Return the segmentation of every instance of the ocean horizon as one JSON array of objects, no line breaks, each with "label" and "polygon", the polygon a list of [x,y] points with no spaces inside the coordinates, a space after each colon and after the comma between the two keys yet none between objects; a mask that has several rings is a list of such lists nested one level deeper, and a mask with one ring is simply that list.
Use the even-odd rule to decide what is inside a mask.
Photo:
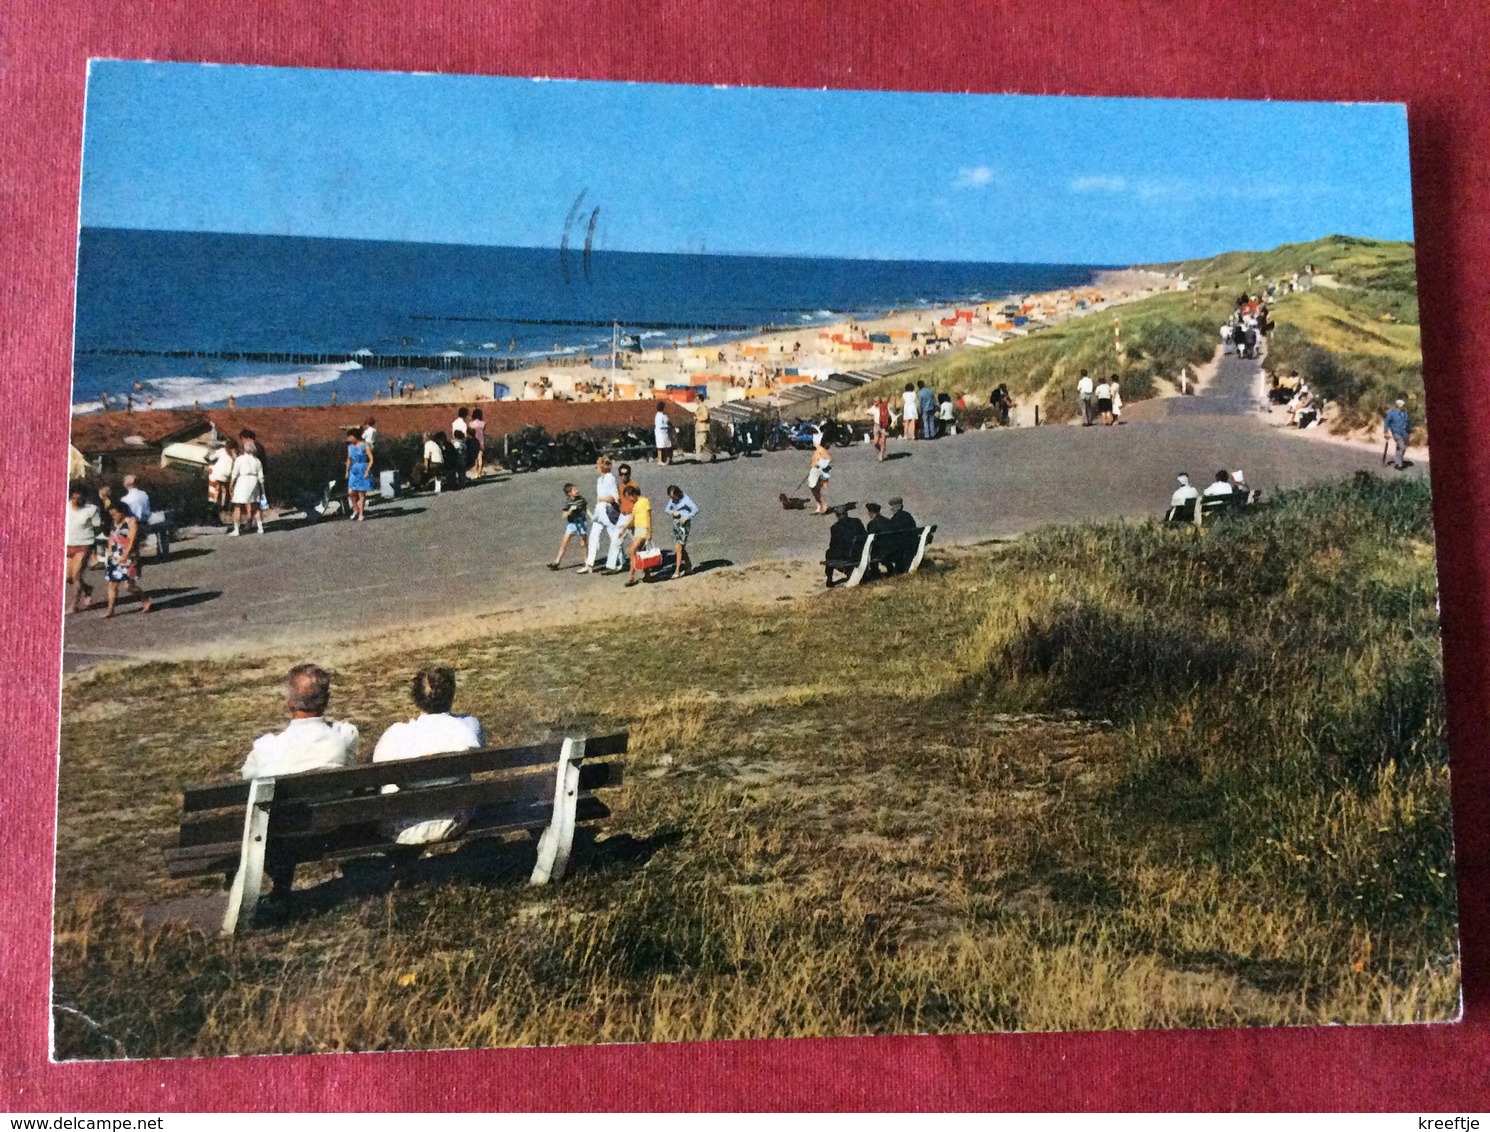
[{"label": "ocean horizon", "polygon": [[80,232],[72,399],[75,413],[97,407],[101,394],[159,408],[220,404],[232,395],[242,405],[308,404],[369,399],[394,375],[423,384],[445,381],[448,371],[431,368],[372,368],[355,357],[475,358],[494,367],[610,351],[613,323],[647,347],[714,343],[748,337],[765,329],[813,328],[842,320],[1087,284],[1110,265],[985,263],[595,251],[578,248],[519,248],[236,234],[85,228]]}]

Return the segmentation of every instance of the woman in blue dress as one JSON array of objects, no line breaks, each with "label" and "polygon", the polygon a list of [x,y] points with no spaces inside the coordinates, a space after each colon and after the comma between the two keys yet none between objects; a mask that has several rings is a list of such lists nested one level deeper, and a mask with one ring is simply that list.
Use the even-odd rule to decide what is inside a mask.
[{"label": "woman in blue dress", "polygon": [[373,453],[371,447],[363,441],[359,430],[353,429],[348,431],[348,449],[345,473],[348,489],[348,499],[353,519],[364,521],[367,493],[372,489],[371,473],[373,461]]}]

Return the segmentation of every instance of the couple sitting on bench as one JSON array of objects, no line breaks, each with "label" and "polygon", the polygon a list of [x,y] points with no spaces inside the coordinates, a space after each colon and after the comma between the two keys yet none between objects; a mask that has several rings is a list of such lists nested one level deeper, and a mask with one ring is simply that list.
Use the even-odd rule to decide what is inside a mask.
[{"label": "couple sitting on bench", "polygon": [[[330,674],[314,664],[302,664],[291,670],[286,683],[286,707],[292,719],[284,730],[259,737],[242,767],[242,777],[249,780],[352,766],[357,762],[359,730],[350,723],[325,719],[330,693]],[[476,717],[451,713],[456,687],[454,674],[449,668],[427,667],[418,672],[411,683],[412,699],[421,713],[411,721],[391,724],[378,741],[371,754],[372,763],[396,761],[482,748],[486,739]],[[462,811],[391,822],[383,832],[399,845],[420,846],[460,835],[469,816]],[[419,786],[457,785],[466,778],[435,779]],[[398,788],[384,787],[385,794]]]},{"label": "couple sitting on bench", "polygon": [[859,569],[862,555],[869,537],[875,538],[862,576],[877,577],[882,569],[889,574],[907,573],[917,561],[920,545],[917,536],[920,529],[909,512],[905,511],[901,497],[891,497],[887,502],[888,514],[883,514],[878,503],[866,503],[865,508],[870,517],[867,525],[848,513],[857,505],[850,503],[831,508],[837,518],[830,530],[830,539],[824,563],[827,587],[835,585],[835,574],[840,573],[852,582]]},{"label": "couple sitting on bench", "polygon": [[1241,468],[1231,473],[1223,469],[1216,472],[1214,480],[1199,492],[1191,483],[1187,474],[1182,473],[1177,476],[1178,487],[1172,495],[1170,506],[1165,515],[1166,523],[1196,523],[1203,514],[1207,515],[1256,502],[1262,492],[1250,488]]}]

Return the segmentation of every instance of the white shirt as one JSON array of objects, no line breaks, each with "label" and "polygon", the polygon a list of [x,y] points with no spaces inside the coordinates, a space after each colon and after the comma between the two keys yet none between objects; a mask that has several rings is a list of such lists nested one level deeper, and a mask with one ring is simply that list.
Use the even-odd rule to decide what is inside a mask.
[{"label": "white shirt", "polygon": [[659,410],[654,417],[654,432],[658,447],[671,446],[671,423],[665,412]]},{"label": "white shirt", "polygon": [[351,766],[355,760],[359,736],[358,730],[354,725],[341,721],[328,721],[323,717],[294,718],[282,732],[262,735],[256,740],[241,770],[242,778],[251,779],[302,773],[314,770]]},{"label": "white shirt", "polygon": [[1103,382],[1095,386],[1095,397],[1100,400],[1103,399],[1110,399],[1111,395],[1111,387],[1107,382]]},{"label": "white shirt", "polygon": [[1078,394],[1090,396],[1093,391],[1093,382],[1090,376],[1083,375],[1079,380],[1077,386]]},{"label": "white shirt", "polygon": [[224,447],[218,450],[213,459],[210,474],[210,478],[223,482],[227,481],[232,473],[234,462],[234,456]]},{"label": "white shirt", "polygon": [[258,457],[249,453],[243,453],[235,458],[232,465],[232,478],[236,480],[241,479],[262,479],[263,473],[263,466]]},{"label": "white shirt", "polygon": [[1188,484],[1180,487],[1173,493],[1171,500],[1171,507],[1179,507],[1198,497],[1199,494],[1193,486]]},{"label": "white shirt", "polygon": [[479,748],[484,745],[484,731],[475,716],[446,713],[421,714],[411,721],[391,724],[378,741],[371,756],[374,763],[403,760]]},{"label": "white shirt", "polygon": [[1214,481],[1205,488],[1202,494],[1207,497],[1213,497],[1233,494],[1233,488],[1229,482],[1219,481]]},{"label": "white shirt", "polygon": [[950,401],[940,402],[938,406],[938,416],[941,421],[951,421],[955,420],[955,407],[954,403]]},{"label": "white shirt", "polygon": [[[474,716],[445,713],[421,714],[411,721],[392,724],[378,740],[371,757],[374,763],[406,760],[479,748],[485,745],[484,731]],[[399,844],[423,844],[443,840],[458,832],[468,818],[464,812],[458,812],[404,819],[391,823],[387,831]],[[467,780],[465,776],[427,780],[420,785],[438,785],[455,784]],[[397,792],[397,786],[390,785],[383,787],[383,793]]]},{"label": "white shirt", "polygon": [[443,452],[439,444],[432,439],[425,442],[424,449],[424,458],[431,464],[443,464],[444,460]]},{"label": "white shirt", "polygon": [[449,432],[452,437],[459,435],[464,436],[468,430],[468,424],[464,419],[457,417],[452,421]]},{"label": "white shirt", "polygon": [[366,426],[362,431],[362,439],[365,444],[372,446],[375,442],[377,435],[377,430],[372,426]]},{"label": "white shirt", "polygon": [[69,503],[67,509],[66,545],[70,547],[79,546],[90,546],[94,543],[96,533],[102,528],[97,505],[85,502],[81,507],[75,508]]},{"label": "white shirt", "polygon": [[151,507],[148,494],[138,487],[133,487],[122,496],[122,502],[129,508],[139,522],[148,522],[151,516]]},{"label": "white shirt", "polygon": [[918,416],[916,394],[912,391],[903,392],[903,413],[906,418],[914,418]]},{"label": "white shirt", "polygon": [[597,503],[606,502],[619,503],[619,490],[617,478],[613,473],[606,473],[597,477],[596,492]]}]

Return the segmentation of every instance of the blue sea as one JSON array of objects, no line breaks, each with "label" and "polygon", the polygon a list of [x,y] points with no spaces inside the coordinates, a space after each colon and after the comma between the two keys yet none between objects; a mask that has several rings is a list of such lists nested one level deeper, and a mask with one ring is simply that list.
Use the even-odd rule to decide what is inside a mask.
[{"label": "blue sea", "polygon": [[[239,404],[314,404],[371,398],[391,378],[432,383],[448,377],[423,363],[390,371],[354,358],[484,358],[513,364],[582,353],[608,354],[614,321],[647,348],[690,340],[695,345],[748,336],[763,327],[814,327],[843,319],[1085,284],[1099,268],[1089,265],[930,262],[759,257],[465,246],[292,237],[84,228],[80,237],[73,386],[74,412],[97,407],[101,394],[159,408],[218,404],[233,395]],[[220,356],[233,353],[301,355],[296,359],[240,360]],[[305,355],[331,355],[335,363]]]}]

